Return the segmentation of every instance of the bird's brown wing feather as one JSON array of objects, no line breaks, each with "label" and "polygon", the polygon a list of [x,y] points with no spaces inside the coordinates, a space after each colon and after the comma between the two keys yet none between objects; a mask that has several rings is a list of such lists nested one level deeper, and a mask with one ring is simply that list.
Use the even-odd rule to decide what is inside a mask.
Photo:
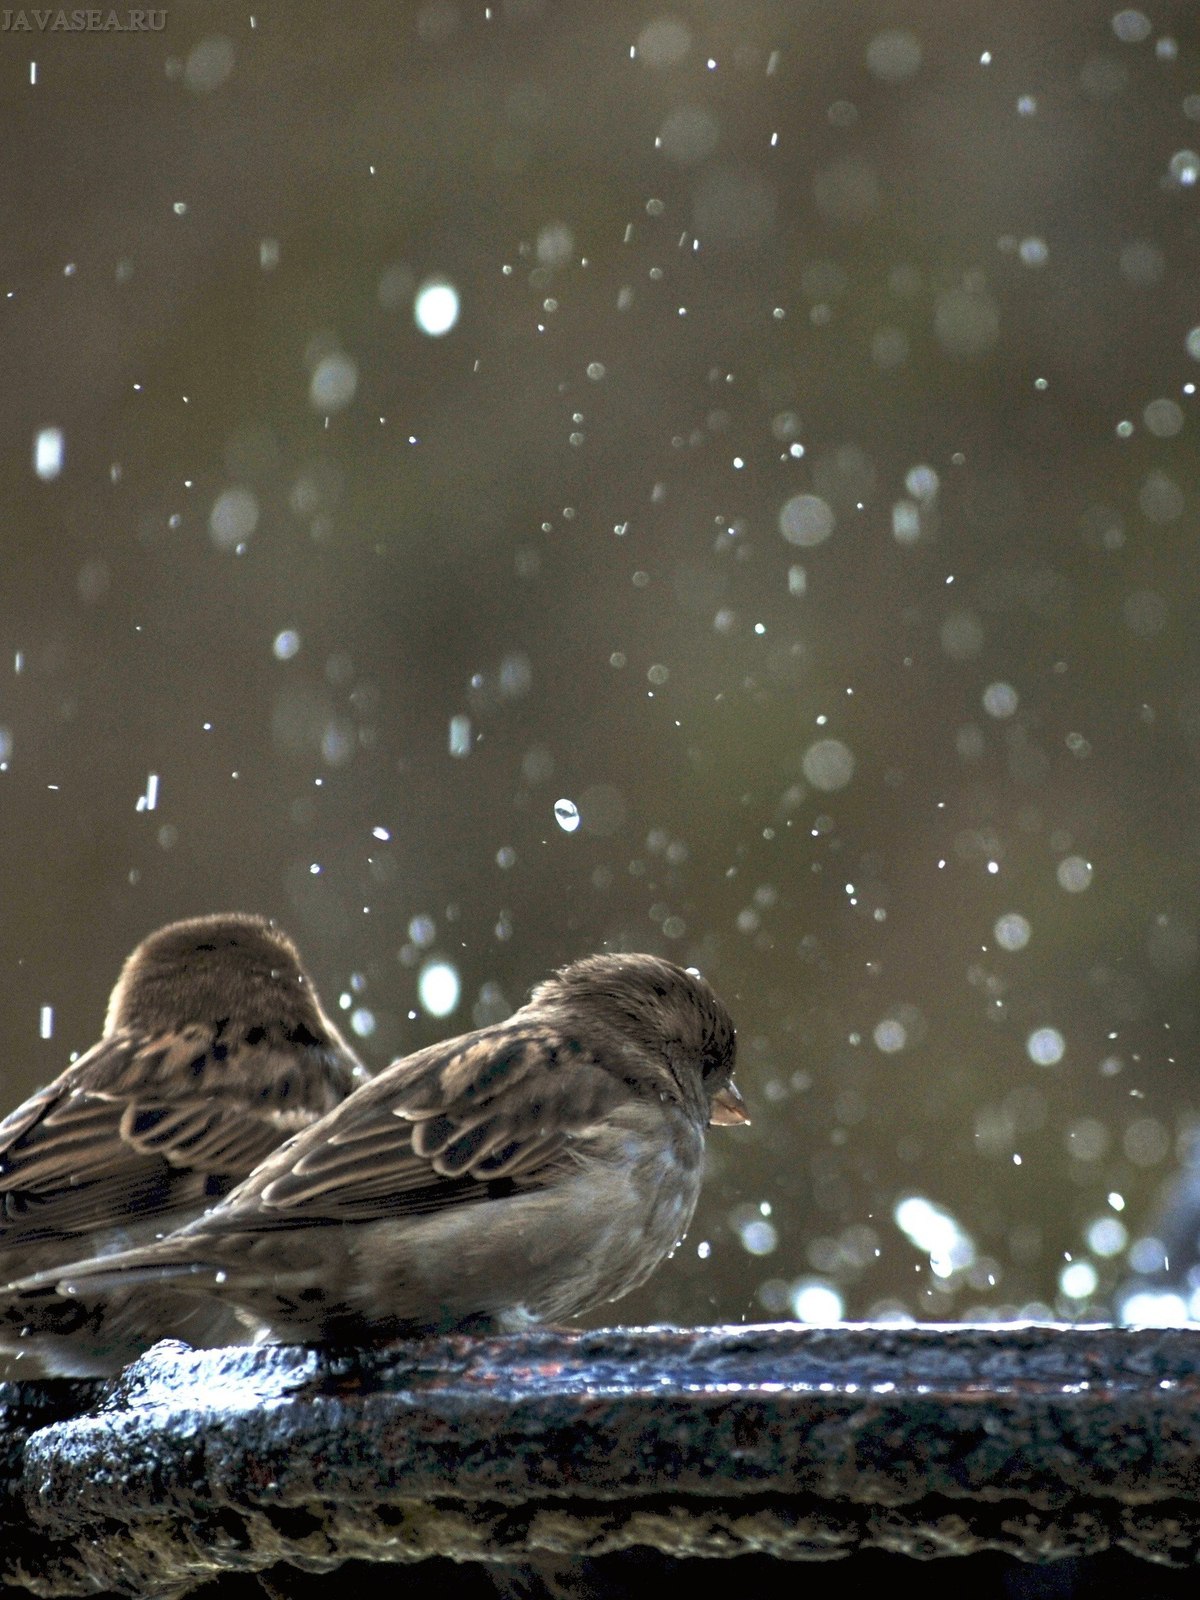
[{"label": "bird's brown wing feather", "polygon": [[537,1187],[562,1166],[573,1137],[602,1118],[630,1093],[623,1082],[572,1037],[545,1026],[502,1025],[431,1048],[390,1068],[326,1119],[276,1152],[222,1208],[221,1227],[306,1226],[430,1212],[491,1197],[512,1187]]},{"label": "bird's brown wing feather", "polygon": [[197,1026],[166,1037],[146,1038],[124,1033],[107,1036],[49,1086],[35,1093],[0,1123],[0,1249],[28,1240],[102,1229],[214,1199],[243,1177],[289,1135],[331,1107],[334,1096],[321,1093],[315,1076],[298,1067],[293,1054],[267,1044],[227,1044],[216,1050],[212,1030]]}]

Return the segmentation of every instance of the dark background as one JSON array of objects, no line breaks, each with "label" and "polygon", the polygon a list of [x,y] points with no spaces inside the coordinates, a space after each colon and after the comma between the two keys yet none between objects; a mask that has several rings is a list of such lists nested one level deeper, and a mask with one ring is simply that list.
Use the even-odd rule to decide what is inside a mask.
[{"label": "dark background", "polygon": [[[260,909],[289,928],[373,1063],[514,1008],[551,965],[604,946],[653,950],[702,967],[735,1012],[752,1129],[713,1133],[707,1190],[688,1242],[618,1317],[704,1321],[780,1316],[1111,1317],[1117,1284],[1156,1265],[1155,1195],[1190,1152],[1197,1115],[1197,439],[1200,50],[1193,7],[1065,3],[574,3],[456,0],[332,7],[170,3],[162,32],[1,32],[0,431],[0,1052],[10,1104],[95,1039],[121,957],[160,921],[211,909]],[[456,286],[461,315],[443,338],[417,328],[413,296],[435,277]],[[462,999],[447,1019],[426,1014],[417,987],[428,960],[454,965]],[[62,430],[62,470],[37,476],[35,439]]]}]

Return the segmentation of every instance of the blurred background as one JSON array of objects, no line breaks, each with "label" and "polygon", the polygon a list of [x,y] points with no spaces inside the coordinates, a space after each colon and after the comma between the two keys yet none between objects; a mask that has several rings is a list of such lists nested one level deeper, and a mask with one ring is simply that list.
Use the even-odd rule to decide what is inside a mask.
[{"label": "blurred background", "polygon": [[[9,1106],[94,1040],[122,956],[163,920],[223,908],[278,917],[371,1064],[509,1013],[551,966],[599,948],[647,949],[702,968],[735,1012],[753,1128],[713,1133],[708,1187],[688,1241],[643,1291],[592,1321],[1186,1316],[1189,1219],[1164,1269],[1163,1185],[1187,1186],[1197,1140],[1200,677],[1196,382],[1200,381],[1200,39],[1191,5],[794,0],[428,0],[346,7],[173,3],[126,32],[4,11],[0,71],[6,150],[0,270],[0,817],[0,1062]],[[1131,1300],[1129,1286],[1171,1273],[1170,1294]]]}]

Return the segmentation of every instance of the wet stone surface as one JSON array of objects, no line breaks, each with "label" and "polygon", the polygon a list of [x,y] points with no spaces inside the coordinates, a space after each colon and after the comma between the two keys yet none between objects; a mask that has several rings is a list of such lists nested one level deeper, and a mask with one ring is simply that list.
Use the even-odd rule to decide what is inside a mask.
[{"label": "wet stone surface", "polygon": [[396,1563],[427,1563],[404,1576],[408,1595],[447,1561],[472,1562],[471,1576],[534,1593],[530,1572],[610,1565],[746,1557],[798,1576],[790,1563],[886,1552],[898,1557],[973,1557],[992,1550],[1034,1565],[1115,1557],[1187,1568],[1200,1553],[1200,1336],[1191,1330],[899,1328],[804,1329],[792,1325],[439,1339],[370,1352],[273,1348],[201,1352],[163,1344],[108,1383],[51,1381],[0,1386],[4,1469],[0,1584],[45,1595],[183,1595],[222,1575],[270,1573],[267,1592],[289,1592],[277,1574],[326,1573],[350,1561],[397,1580]]}]

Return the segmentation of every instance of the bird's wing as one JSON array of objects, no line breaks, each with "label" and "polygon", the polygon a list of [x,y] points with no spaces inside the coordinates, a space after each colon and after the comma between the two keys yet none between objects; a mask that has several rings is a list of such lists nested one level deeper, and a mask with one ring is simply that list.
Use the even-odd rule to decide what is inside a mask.
[{"label": "bird's wing", "polygon": [[387,1069],[323,1120],[275,1152],[202,1227],[308,1226],[426,1213],[545,1183],[568,1159],[571,1140],[600,1120],[633,1092],[623,1080],[571,1035],[542,1025],[505,1024],[435,1046]]},{"label": "bird's wing", "polygon": [[291,1134],[337,1103],[311,1062],[274,1043],[219,1042],[212,1029],[196,1026],[153,1038],[118,1032],[104,1039],[50,1085],[38,1091],[0,1123],[0,1247],[123,1224],[217,1199]]}]

